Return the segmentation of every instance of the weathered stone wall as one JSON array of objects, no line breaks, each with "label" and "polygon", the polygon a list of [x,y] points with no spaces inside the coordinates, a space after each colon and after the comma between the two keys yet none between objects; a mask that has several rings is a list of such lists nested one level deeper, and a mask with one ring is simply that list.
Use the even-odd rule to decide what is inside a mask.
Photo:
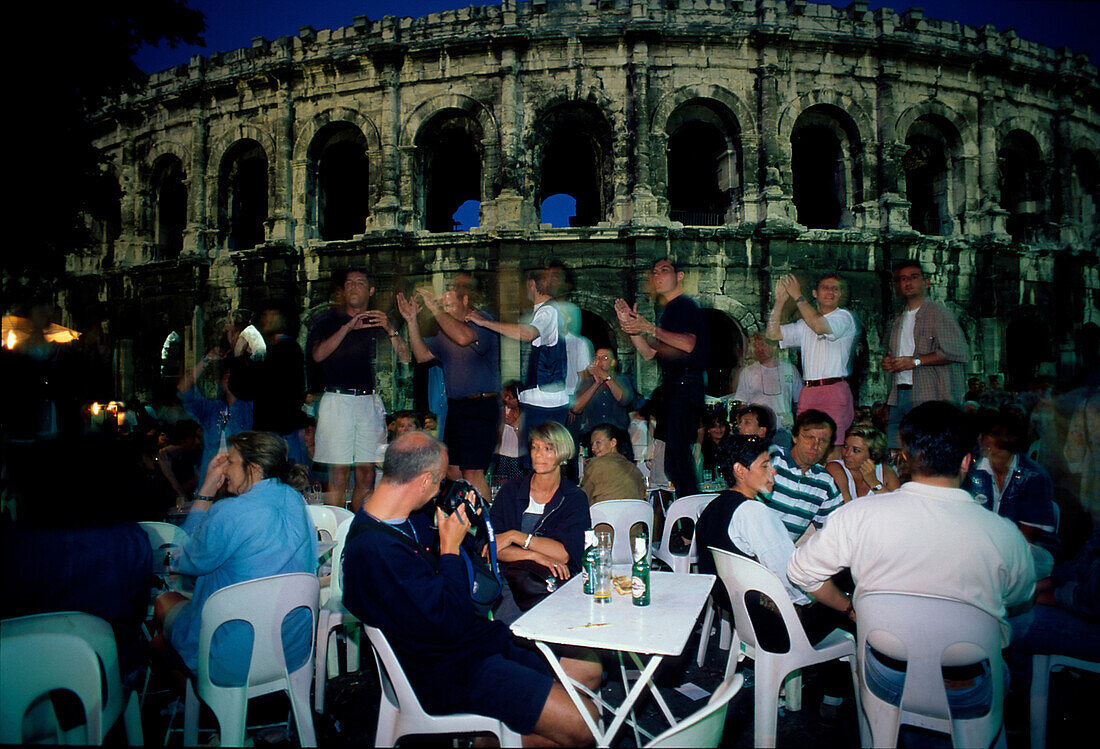
[{"label": "weathered stone wall", "polygon": [[[524,302],[513,285],[525,267],[551,254],[575,271],[572,300],[610,323],[614,298],[635,298],[651,259],[671,253],[688,267],[688,287],[703,305],[728,315],[741,335],[761,327],[778,274],[844,270],[867,337],[858,383],[862,402],[882,396],[886,380],[876,366],[887,321],[894,311],[888,268],[897,258],[918,257],[934,274],[933,296],[956,308],[973,345],[972,372],[1049,373],[1069,378],[1083,365],[1075,344],[1086,326],[1100,324],[1096,166],[1100,159],[1100,84],[1087,58],[1037,45],[1008,33],[851,4],[846,10],[795,0],[580,0],[505,2],[499,7],[470,8],[417,18],[355,19],[346,27],[265,41],[155,74],[144,91],[103,111],[100,141],[123,191],[121,234],[70,265],[82,293],[70,295],[69,321],[78,325],[92,287],[107,307],[113,339],[134,341],[134,388],[146,388],[154,363],[139,359],[158,349],[167,329],[184,334],[191,356],[201,351],[211,322],[227,310],[289,300],[308,316],[331,299],[332,270],[354,262],[369,265],[377,278],[376,306],[390,307],[395,290],[464,270],[476,273],[505,319],[519,315]],[[677,133],[689,124],[723,142],[720,219],[686,220],[672,172]],[[438,124],[451,122],[480,164],[480,226],[469,232],[429,232],[431,195],[461,196],[442,166]],[[322,218],[334,210],[334,191],[324,192],[325,149],[339,132],[365,154],[362,230],[339,240],[323,238]],[[563,184],[585,194],[593,216],[587,226],[556,230],[538,221],[541,198]],[[802,137],[837,145],[836,171],[808,191]],[[165,228],[162,187],[165,164],[179,166],[187,201],[181,226]],[[1049,335],[1049,349],[1021,365],[1008,329],[1021,318]],[[247,212],[235,201],[261,206],[263,241],[241,248],[235,222]],[[382,380],[392,406],[408,402],[410,376],[388,357]],[[636,360],[620,335],[620,360],[645,392],[656,383],[654,365]],[[247,147],[264,158],[250,174],[267,183],[258,197],[233,179],[247,167],[234,156]],[[810,228],[799,212],[825,198],[838,204],[831,228]],[[584,143],[588,155],[562,167],[554,142]],[[519,373],[519,347],[508,346],[502,364],[506,376]],[[165,231],[180,233],[179,254],[162,241]],[[934,146],[928,159],[918,149],[916,135]]]}]

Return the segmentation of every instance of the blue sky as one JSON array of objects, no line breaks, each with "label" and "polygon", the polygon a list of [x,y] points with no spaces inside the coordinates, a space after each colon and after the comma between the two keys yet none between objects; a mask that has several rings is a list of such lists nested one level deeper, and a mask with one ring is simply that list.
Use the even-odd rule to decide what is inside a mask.
[{"label": "blue sky", "polygon": [[[373,20],[388,15],[415,17],[442,10],[499,3],[470,0],[223,0],[190,0],[188,5],[204,12],[207,19],[206,48],[182,47],[175,49],[146,48],[139,51],[135,60],[144,71],[153,72],[186,62],[195,54],[203,55],[250,46],[252,38],[259,36],[274,39],[280,36],[296,36],[301,26],[309,25],[317,29],[334,28],[350,24],[355,15],[366,15]],[[1003,30],[1014,26],[1019,36],[1055,47],[1068,46],[1079,52],[1090,52],[1094,64],[1100,64],[1100,0],[913,0],[909,2],[870,0],[871,9],[887,6],[901,12],[913,5],[925,8],[925,16],[957,21],[976,26],[991,24]],[[851,0],[832,0],[831,4],[843,7]]]}]

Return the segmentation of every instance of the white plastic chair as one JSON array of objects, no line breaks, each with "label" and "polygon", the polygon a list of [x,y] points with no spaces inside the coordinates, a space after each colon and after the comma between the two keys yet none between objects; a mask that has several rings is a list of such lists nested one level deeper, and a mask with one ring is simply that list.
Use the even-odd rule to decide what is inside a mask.
[{"label": "white plastic chair", "polygon": [[1031,749],[1046,749],[1046,730],[1048,707],[1049,677],[1051,672],[1065,668],[1071,668],[1100,674],[1100,662],[1085,660],[1057,654],[1034,654],[1032,660],[1032,678],[1030,698],[1031,710],[1030,724],[1031,740]]},{"label": "white plastic chair", "polygon": [[97,656],[102,676],[101,688],[106,687],[106,694],[102,694],[102,734],[106,733],[120,718],[124,718],[124,728],[128,743],[133,746],[140,746],[144,744],[141,719],[136,693],[131,692],[127,700],[122,685],[115,637],[111,624],[96,616],[82,612],[58,612],[26,616],[5,620],[0,626],[4,637],[34,634],[61,634],[79,637],[90,645]]},{"label": "white plastic chair", "polygon": [[[247,703],[250,698],[282,690],[288,695],[301,747],[315,747],[316,740],[309,702],[313,663],[313,645],[303,664],[291,673],[287,670],[281,632],[284,619],[299,608],[311,611],[311,632],[316,633],[319,586],[316,576],[305,573],[291,573],[260,578],[227,586],[213,593],[204,604],[201,615],[197,683],[197,696],[211,708],[218,720],[221,746],[242,746],[245,738]],[[216,685],[210,680],[210,648],[214,632],[224,623],[237,620],[248,622],[253,628],[253,646],[246,685],[230,688]],[[197,745],[199,707],[192,681],[188,679],[186,688],[184,742],[188,747]]]},{"label": "white plastic chair", "polygon": [[428,714],[422,707],[384,634],[376,628],[364,625],[374,653],[382,690],[379,706],[375,743],[379,747],[393,747],[400,738],[407,735],[422,735],[468,733],[491,733],[497,736],[502,747],[521,747],[521,737],[496,718],[466,713],[438,716]]},{"label": "white plastic chair", "polygon": [[[154,555],[154,565],[163,563],[163,550],[170,547],[183,548],[189,540],[189,535],[180,527],[170,523],[153,521],[142,521],[138,523],[149,537],[150,542]],[[158,552],[162,553],[158,560]]]},{"label": "white plastic chair", "polygon": [[656,737],[646,745],[647,749],[677,749],[681,747],[718,747],[722,740],[729,703],[743,686],[743,676],[739,673],[725,679],[713,693],[706,706]]},{"label": "white plastic chair", "polygon": [[630,547],[630,531],[633,525],[640,522],[645,525],[647,535],[651,540],[654,517],[654,511],[652,506],[645,500],[622,499],[597,502],[590,507],[590,514],[593,527],[602,523],[610,525],[613,529],[612,552],[612,565],[631,564],[633,560],[632,551]]},{"label": "white plastic chair", "polygon": [[335,539],[339,525],[343,522],[354,517],[354,513],[344,508],[326,505],[307,505],[308,509],[316,530],[327,534],[329,540]]},{"label": "white plastic chair", "polygon": [[[332,571],[327,599],[318,611],[314,685],[314,710],[319,713],[323,712],[327,677],[339,673],[338,659],[335,650],[329,647],[330,633],[342,625],[347,629],[359,626],[359,621],[342,605],[342,556],[352,518],[341,523],[336,533],[332,559]],[[359,649],[356,638],[351,638],[351,632],[346,632],[345,640],[347,645],[345,667],[349,672],[359,669]]]},{"label": "white plastic chair", "polygon": [[[1004,665],[1001,653],[1001,629],[997,618],[970,604],[957,600],[930,595],[888,592],[862,594],[855,599],[860,665],[860,692],[873,746],[896,746],[900,725],[906,724],[949,734],[955,747],[989,747],[1000,732],[1003,719]],[[990,709],[985,715],[971,719],[952,720],[941,667],[979,663],[984,660],[989,661],[992,692]],[[866,664],[868,644],[888,657],[907,662],[900,706],[884,701],[866,687]]]},{"label": "white plastic chair", "polygon": [[[754,709],[754,745],[758,747],[775,747],[779,692],[786,676],[800,669],[837,659],[849,662],[854,686],[857,682],[856,647],[852,634],[836,629],[815,646],[810,644],[793,604],[779,579],[767,568],[742,556],[711,547],[719,577],[725,586],[733,609],[734,624],[738,638],[751,648],[755,664]],[[782,618],[790,643],[787,651],[782,653],[770,652],[761,647],[746,605],[746,593],[756,591],[771,599]],[[735,668],[740,655],[740,648],[731,648],[727,677]],[[857,685],[855,691],[858,712],[860,696]]]},{"label": "white plastic chair", "polygon": [[[716,493],[702,493],[677,499],[670,505],[666,514],[660,545],[654,547],[653,556],[668,565],[673,572],[686,573],[691,571],[698,562],[698,552],[694,532],[694,526],[703,510],[717,495]],[[670,549],[671,535],[677,523],[682,520],[690,520],[692,524],[692,539],[687,554],[675,554]]]},{"label": "white plastic chair", "polygon": [[95,651],[85,639],[72,634],[61,634],[56,632],[9,635],[6,623],[0,630],[0,743],[16,745],[24,742],[23,729],[24,717],[31,705],[54,690],[69,690],[77,697],[84,711],[85,736],[79,739],[72,736],[75,731],[57,735],[57,743],[70,743],[100,745],[102,741],[102,700],[100,666]]}]

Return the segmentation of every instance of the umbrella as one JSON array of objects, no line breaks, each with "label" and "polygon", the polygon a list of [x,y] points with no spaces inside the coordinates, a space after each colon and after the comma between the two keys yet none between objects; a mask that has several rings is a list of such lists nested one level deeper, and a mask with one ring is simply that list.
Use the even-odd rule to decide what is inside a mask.
[{"label": "umbrella", "polygon": [[[13,315],[4,315],[2,319],[2,342],[6,348],[11,349],[27,339],[33,331],[33,325],[29,319]],[[50,342],[61,343],[68,343],[79,338],[80,333],[55,323],[50,323],[44,331],[45,339]]]}]

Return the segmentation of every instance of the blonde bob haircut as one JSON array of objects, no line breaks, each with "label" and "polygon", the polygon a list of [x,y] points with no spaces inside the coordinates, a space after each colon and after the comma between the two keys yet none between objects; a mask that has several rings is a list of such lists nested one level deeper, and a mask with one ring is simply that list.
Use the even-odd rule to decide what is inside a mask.
[{"label": "blonde bob haircut", "polygon": [[864,440],[870,458],[876,464],[882,463],[887,456],[887,443],[885,435],[872,425],[857,423],[847,430],[846,437],[858,437]]},{"label": "blonde bob haircut", "polygon": [[563,426],[557,422],[547,421],[529,430],[529,443],[538,440],[549,444],[554,452],[559,464],[563,464],[572,458],[575,453],[575,443],[569,431]]}]

